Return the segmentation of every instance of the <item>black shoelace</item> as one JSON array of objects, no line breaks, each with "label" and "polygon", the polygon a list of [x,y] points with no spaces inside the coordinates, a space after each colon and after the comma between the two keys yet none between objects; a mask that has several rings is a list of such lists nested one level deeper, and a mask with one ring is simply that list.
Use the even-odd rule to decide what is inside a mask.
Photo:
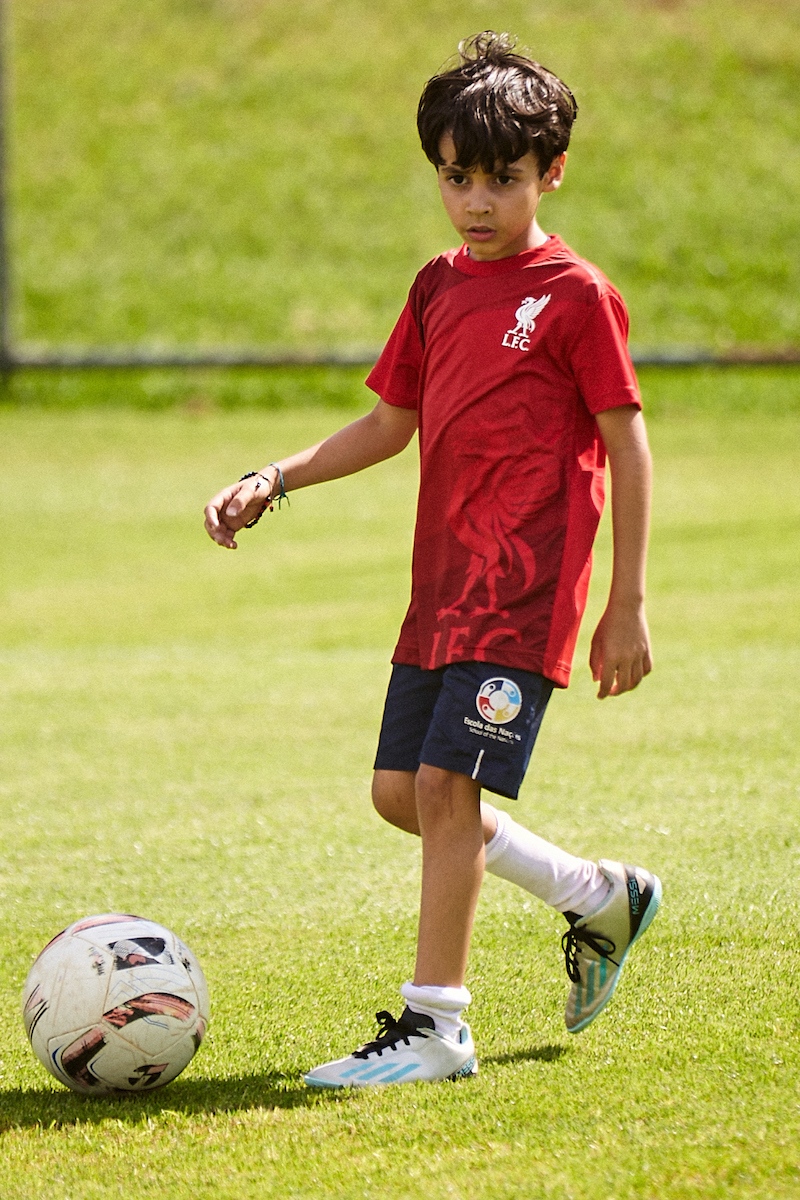
[{"label": "black shoelace", "polygon": [[581,944],[586,945],[602,957],[618,965],[612,957],[616,950],[615,943],[610,939],[595,936],[586,929],[578,928],[571,924],[570,928],[563,934],[561,944],[565,955],[566,971],[571,982],[577,984],[581,982],[578,960]]},{"label": "black shoelace", "polygon": [[377,1038],[353,1053],[354,1058],[367,1059],[371,1054],[376,1053],[381,1057],[384,1050],[389,1049],[394,1050],[401,1041],[410,1046],[410,1036],[419,1035],[419,1030],[416,1024],[404,1021],[403,1017],[399,1020],[395,1019],[389,1011],[383,1010],[375,1014],[379,1025]]}]

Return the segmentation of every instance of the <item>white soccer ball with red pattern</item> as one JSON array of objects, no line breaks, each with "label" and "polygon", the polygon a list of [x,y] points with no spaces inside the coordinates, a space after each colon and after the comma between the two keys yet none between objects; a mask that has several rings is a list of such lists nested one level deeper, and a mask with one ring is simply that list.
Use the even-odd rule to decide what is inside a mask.
[{"label": "white soccer ball with red pattern", "polygon": [[34,962],[23,989],[23,1019],[35,1055],[57,1079],[75,1091],[91,1096],[148,1091],[172,1081],[187,1066],[202,1041],[210,1016],[207,984],[197,959],[172,931],[157,923],[131,915],[106,914],[78,920],[50,941]]}]

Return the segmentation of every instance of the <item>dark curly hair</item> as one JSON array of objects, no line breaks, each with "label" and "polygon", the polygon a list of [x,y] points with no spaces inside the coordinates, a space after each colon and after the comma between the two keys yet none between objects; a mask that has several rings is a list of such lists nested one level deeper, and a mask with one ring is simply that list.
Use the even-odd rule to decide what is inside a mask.
[{"label": "dark curly hair", "polygon": [[441,166],[440,141],[448,133],[455,143],[457,164],[467,169],[479,164],[487,173],[494,171],[498,163],[508,164],[533,151],[543,176],[555,158],[567,149],[578,106],[571,91],[556,75],[524,55],[515,53],[516,40],[509,35],[485,31],[459,43],[460,62],[430,79],[424,88],[418,107],[417,123],[423,150],[432,164]]}]

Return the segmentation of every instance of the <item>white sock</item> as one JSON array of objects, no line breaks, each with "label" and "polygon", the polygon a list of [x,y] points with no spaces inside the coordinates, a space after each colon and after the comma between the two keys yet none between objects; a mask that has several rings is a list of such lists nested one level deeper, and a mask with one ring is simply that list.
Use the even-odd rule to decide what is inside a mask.
[{"label": "white sock", "polygon": [[610,893],[611,885],[595,863],[569,854],[517,824],[507,813],[493,809],[497,818],[497,831],[485,848],[485,864],[488,871],[521,887],[562,912],[570,911],[584,915],[598,907]]},{"label": "white sock", "polygon": [[449,1040],[458,1041],[463,1024],[460,1018],[463,1010],[471,1001],[471,995],[466,987],[443,987],[431,985],[416,985],[407,981],[401,988],[401,994],[413,1012],[426,1014],[434,1020],[436,1031]]}]

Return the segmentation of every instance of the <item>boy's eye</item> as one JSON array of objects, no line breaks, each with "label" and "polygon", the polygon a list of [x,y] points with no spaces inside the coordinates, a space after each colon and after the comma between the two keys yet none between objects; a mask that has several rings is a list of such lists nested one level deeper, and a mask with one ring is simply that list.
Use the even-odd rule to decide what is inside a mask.
[{"label": "boy's eye", "polygon": [[464,174],[453,174],[448,177],[450,182],[457,185],[461,185],[467,181],[467,176]]},{"label": "boy's eye", "polygon": [[506,186],[509,184],[514,182],[514,177],[510,175],[505,174],[501,174],[496,177],[498,183],[502,186]]}]

